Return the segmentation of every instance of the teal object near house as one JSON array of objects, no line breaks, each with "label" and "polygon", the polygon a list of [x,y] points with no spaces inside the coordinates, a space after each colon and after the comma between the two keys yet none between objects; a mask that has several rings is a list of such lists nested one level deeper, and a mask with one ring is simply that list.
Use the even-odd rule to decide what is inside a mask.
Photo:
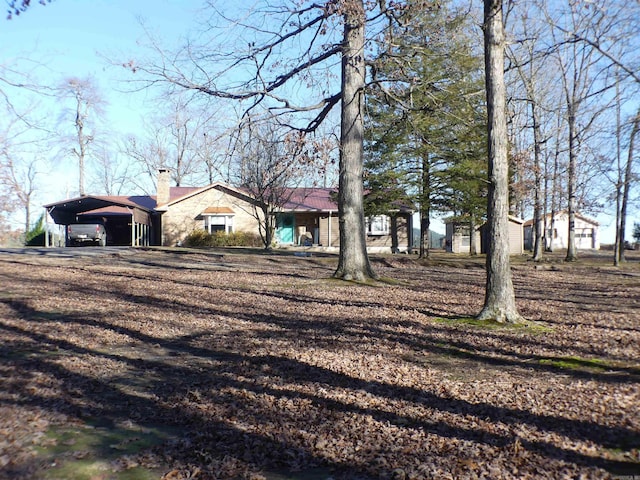
[{"label": "teal object near house", "polygon": [[295,226],[294,217],[292,214],[282,214],[278,216],[277,225],[277,236],[279,243],[284,244],[290,244],[294,243],[294,230]]}]

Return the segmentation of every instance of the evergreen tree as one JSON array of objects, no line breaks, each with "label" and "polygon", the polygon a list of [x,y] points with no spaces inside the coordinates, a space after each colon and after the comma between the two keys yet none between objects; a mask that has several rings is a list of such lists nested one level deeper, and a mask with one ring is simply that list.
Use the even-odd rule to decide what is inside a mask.
[{"label": "evergreen tree", "polygon": [[632,233],[632,235],[635,241],[640,244],[640,223],[634,223],[633,235]]},{"label": "evergreen tree", "polygon": [[379,51],[373,65],[374,81],[367,100],[366,169],[365,184],[370,193],[368,203],[379,207],[402,199],[402,192],[408,192],[421,211],[421,232],[420,253],[422,257],[429,255],[425,244],[428,234],[431,209],[456,211],[478,219],[484,216],[480,199],[486,189],[485,156],[486,140],[482,83],[482,58],[473,51],[466,17],[444,4],[438,12],[421,8],[419,2],[409,8],[402,25],[388,32],[378,43]]},{"label": "evergreen tree", "polygon": [[25,237],[25,246],[44,246],[45,244],[44,237],[46,233],[45,226],[44,218],[44,214],[39,217],[39,218],[34,226],[30,230],[26,232]]}]

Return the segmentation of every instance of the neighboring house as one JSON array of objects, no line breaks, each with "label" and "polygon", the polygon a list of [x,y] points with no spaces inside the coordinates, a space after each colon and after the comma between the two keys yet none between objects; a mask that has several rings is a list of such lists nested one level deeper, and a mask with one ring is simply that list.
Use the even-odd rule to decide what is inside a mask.
[{"label": "neighboring house", "polygon": [[[447,219],[445,222],[446,229],[445,240],[446,251],[452,253],[470,253],[470,245],[471,239],[469,231],[470,229],[469,224]],[[509,246],[510,254],[517,255],[523,253],[523,228],[524,220],[509,215],[509,221],[508,225],[509,233]],[[481,253],[486,253],[488,244],[488,233],[485,223],[475,229],[474,233],[477,247]]]},{"label": "neighboring house", "polygon": [[[244,190],[220,183],[216,183],[202,188],[190,187],[169,187],[169,171],[161,170],[158,177],[157,196],[86,196],[46,205],[47,211],[57,224],[65,225],[86,221],[102,221],[106,226],[109,244],[142,246],[151,245],[180,245],[190,233],[197,230],[258,233],[257,201]],[[335,189],[323,188],[297,188],[291,190],[287,201],[277,211],[275,239],[277,245],[315,245],[330,248],[339,247],[339,224]],[[387,215],[367,218],[367,248],[371,251],[406,251],[412,248],[411,237],[406,233],[412,231],[413,210],[401,207]]]},{"label": "neighboring house", "polygon": [[[546,215],[546,225],[545,248],[555,250],[566,249],[568,245],[569,224],[567,211],[562,211],[555,214],[554,218],[553,227],[551,224],[551,214]],[[600,250],[599,231],[599,223],[580,214],[575,214],[575,241],[577,249],[585,250],[589,249]],[[532,250],[534,241],[533,234],[533,218],[524,223],[524,239],[525,249]]]},{"label": "neighboring house", "polygon": [[[508,218],[509,251],[511,255],[520,255],[524,253],[524,234],[523,230],[524,220],[510,215]],[[487,248],[489,239],[488,236],[488,230],[485,223],[481,228],[482,236],[482,244],[481,249],[482,253],[487,253]]]},{"label": "neighboring house", "polygon": [[[450,253],[465,253],[469,254],[471,245],[470,224],[467,222],[462,222],[450,218],[444,219],[445,227],[445,250]],[[476,247],[480,252],[481,244],[481,237],[479,225],[474,232]]]}]

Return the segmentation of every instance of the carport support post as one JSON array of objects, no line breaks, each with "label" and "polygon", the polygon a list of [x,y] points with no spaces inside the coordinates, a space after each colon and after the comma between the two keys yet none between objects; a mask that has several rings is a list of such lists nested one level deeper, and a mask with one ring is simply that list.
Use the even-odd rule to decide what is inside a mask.
[{"label": "carport support post", "polygon": [[136,224],[135,219],[133,214],[132,212],[131,233],[131,246],[133,247],[137,246],[135,245],[136,237]]},{"label": "carport support post", "polygon": [[44,245],[46,249],[50,246],[49,237],[49,231],[48,214],[48,210],[49,209],[45,208],[44,219],[45,217],[45,226]]}]

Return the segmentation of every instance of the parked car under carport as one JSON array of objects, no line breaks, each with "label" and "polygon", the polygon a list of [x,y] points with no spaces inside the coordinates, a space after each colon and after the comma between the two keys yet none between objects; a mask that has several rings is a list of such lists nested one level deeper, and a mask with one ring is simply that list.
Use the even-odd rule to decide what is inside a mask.
[{"label": "parked car under carport", "polygon": [[107,245],[107,233],[105,227],[102,223],[77,223],[73,224],[67,225],[66,232],[66,246],[97,245],[103,247]]},{"label": "parked car under carport", "polygon": [[[154,244],[152,225],[154,221],[153,207],[155,200],[148,197],[138,197],[84,196],[52,204],[45,205],[47,212],[56,224],[66,226],[76,224],[102,224],[106,232],[106,238],[105,245],[120,246],[144,246]],[[145,204],[142,200],[148,201]]]}]

